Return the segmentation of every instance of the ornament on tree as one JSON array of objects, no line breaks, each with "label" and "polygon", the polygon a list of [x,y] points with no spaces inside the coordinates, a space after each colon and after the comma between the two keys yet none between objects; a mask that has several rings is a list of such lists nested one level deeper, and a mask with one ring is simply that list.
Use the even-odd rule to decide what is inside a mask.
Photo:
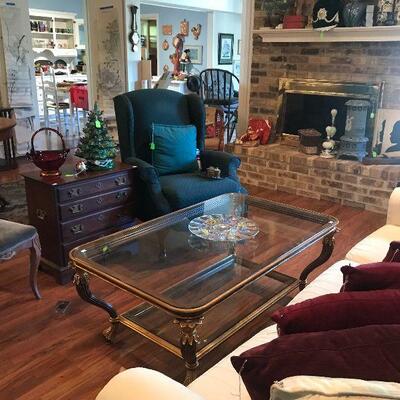
[{"label": "ornament on tree", "polygon": [[84,129],[83,128],[84,136],[80,139],[76,153],[76,156],[80,157],[86,160],[86,166],[88,170],[95,170],[112,169],[114,166],[114,160],[117,152],[116,145],[112,138],[108,133],[106,124],[102,116],[103,112],[98,107],[97,103],[95,103],[94,108],[88,115],[88,120]]}]

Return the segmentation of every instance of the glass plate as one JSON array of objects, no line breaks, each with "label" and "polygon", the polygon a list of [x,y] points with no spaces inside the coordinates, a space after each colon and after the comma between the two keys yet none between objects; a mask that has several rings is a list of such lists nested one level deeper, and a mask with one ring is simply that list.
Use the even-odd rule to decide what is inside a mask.
[{"label": "glass plate", "polygon": [[205,215],[195,218],[190,222],[188,227],[191,233],[204,239],[216,241],[240,241],[250,239],[256,236],[259,231],[257,224],[247,218],[239,217],[233,215],[215,214],[210,215]]}]

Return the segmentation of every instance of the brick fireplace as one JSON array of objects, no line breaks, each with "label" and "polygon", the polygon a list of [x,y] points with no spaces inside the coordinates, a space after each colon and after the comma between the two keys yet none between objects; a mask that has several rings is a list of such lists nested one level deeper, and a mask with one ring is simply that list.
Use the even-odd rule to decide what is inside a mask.
[{"label": "brick fireplace", "polygon": [[[380,107],[400,110],[400,42],[362,42],[264,43],[258,36],[254,36],[251,78],[250,117],[268,118],[276,125],[279,106],[279,80],[284,78],[293,79],[304,79],[379,84],[384,80],[385,88]],[[400,165],[364,165],[356,161],[328,159],[302,154],[295,148],[282,145],[278,141],[271,145],[248,148],[237,146],[228,146],[228,150],[237,154],[242,158],[242,165],[239,172],[242,182],[276,190],[280,190],[313,198],[335,201],[343,204],[378,212],[385,213],[390,193],[400,180]],[[264,26],[265,14],[261,9],[260,0],[255,0],[256,9],[255,13],[254,30]]]},{"label": "brick fireplace", "polygon": [[329,159],[303,154],[292,147],[278,144],[270,145],[248,148],[242,146],[228,145],[227,150],[241,157],[242,163],[238,172],[242,184],[249,184],[272,190],[277,190],[310,198],[338,202],[345,205],[380,213],[386,213],[389,197],[393,189],[400,180],[400,166],[381,165],[364,165],[356,161]]}]

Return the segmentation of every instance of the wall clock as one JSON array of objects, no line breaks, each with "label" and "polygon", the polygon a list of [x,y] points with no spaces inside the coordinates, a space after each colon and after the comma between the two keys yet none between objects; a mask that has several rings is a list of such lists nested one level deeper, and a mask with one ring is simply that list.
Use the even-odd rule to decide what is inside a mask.
[{"label": "wall clock", "polygon": [[132,17],[131,24],[131,31],[129,35],[129,41],[131,44],[131,48],[132,52],[134,52],[138,51],[138,44],[140,40],[140,37],[138,32],[137,23],[137,13],[138,7],[136,6],[132,6],[130,7],[131,13],[131,19]]}]

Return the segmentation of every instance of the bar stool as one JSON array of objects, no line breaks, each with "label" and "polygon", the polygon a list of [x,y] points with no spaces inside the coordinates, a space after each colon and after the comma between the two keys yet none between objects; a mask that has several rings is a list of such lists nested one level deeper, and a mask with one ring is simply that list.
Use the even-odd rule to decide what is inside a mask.
[{"label": "bar stool", "polygon": [[17,168],[17,164],[15,148],[15,143],[14,139],[15,135],[14,126],[15,128],[16,122],[13,108],[0,108],[0,140],[3,144],[4,154],[4,159],[0,160],[0,170],[8,170]]}]

